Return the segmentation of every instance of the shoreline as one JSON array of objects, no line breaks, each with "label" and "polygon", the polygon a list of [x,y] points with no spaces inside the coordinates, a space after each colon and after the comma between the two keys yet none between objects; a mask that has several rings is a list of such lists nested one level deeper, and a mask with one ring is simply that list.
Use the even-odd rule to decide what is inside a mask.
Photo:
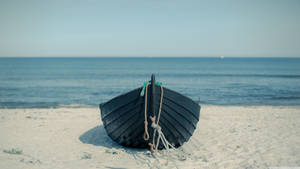
[{"label": "shoreline", "polygon": [[[0,107],[0,110],[5,109],[3,110],[8,109],[8,110],[11,109],[99,109],[99,104],[98,106],[80,105],[76,106],[78,105],[73,106],[71,105],[65,105],[63,106],[45,107]],[[200,104],[201,108],[204,107],[248,107],[252,108],[259,107],[272,107],[276,108],[281,107],[287,107],[300,108],[300,105],[276,105],[262,104],[256,105],[252,104],[248,105],[225,105],[207,104]]]},{"label": "shoreline", "polygon": [[246,168],[291,167],[300,166],[300,106],[227,106],[201,105],[200,119],[197,128],[190,141],[182,147],[183,151],[191,153],[183,160],[172,160],[166,165],[167,160],[163,157],[156,159],[151,156],[147,150],[125,148],[116,144],[107,135],[101,121],[99,107],[85,108],[28,108],[0,109],[0,169],[17,168],[120,168],[154,168],[158,166],[162,168],[170,168],[174,167],[183,168]]}]

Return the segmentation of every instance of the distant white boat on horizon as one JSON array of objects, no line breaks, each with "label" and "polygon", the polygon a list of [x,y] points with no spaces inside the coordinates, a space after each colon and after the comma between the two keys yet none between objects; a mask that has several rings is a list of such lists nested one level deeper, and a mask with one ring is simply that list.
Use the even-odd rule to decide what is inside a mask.
[{"label": "distant white boat on horizon", "polygon": [[220,56],[221,59],[224,59],[224,56]]}]

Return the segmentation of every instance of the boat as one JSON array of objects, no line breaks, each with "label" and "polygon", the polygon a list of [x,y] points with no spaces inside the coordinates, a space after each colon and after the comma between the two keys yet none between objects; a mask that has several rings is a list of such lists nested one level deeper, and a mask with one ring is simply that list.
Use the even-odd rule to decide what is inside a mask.
[{"label": "boat", "polygon": [[[102,118],[103,125],[109,137],[114,141],[123,146],[137,148],[145,148],[149,147],[149,143],[155,138],[156,128],[153,128],[153,121],[155,125],[155,116],[158,127],[160,126],[161,131],[168,142],[176,148],[181,146],[190,139],[195,130],[200,117],[200,105],[195,101],[179,93],[162,86],[160,82],[155,82],[155,75],[152,74],[151,80],[149,82],[145,82],[144,86],[140,87],[100,104],[101,120]],[[157,146],[159,150],[165,148],[161,142]]]}]

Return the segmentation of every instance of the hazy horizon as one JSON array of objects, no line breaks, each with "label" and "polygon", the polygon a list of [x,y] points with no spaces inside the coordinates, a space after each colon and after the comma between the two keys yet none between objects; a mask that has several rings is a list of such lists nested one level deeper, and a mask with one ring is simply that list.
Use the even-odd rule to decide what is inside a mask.
[{"label": "hazy horizon", "polygon": [[300,1],[296,0],[285,1],[281,0],[247,1],[232,0],[226,1],[215,0],[211,1],[197,1],[193,0],[185,1],[174,0],[156,1],[135,0],[127,1],[96,1],[92,0],[84,1],[77,0],[73,1],[69,0],[40,1],[36,0],[23,1],[19,0],[1,0],[0,5],[0,57],[217,57],[221,56],[230,57],[300,57]]},{"label": "hazy horizon", "polygon": [[227,56],[221,55],[223,56],[0,56],[0,58],[219,58],[224,57],[221,59],[230,58],[298,58],[296,59],[300,58],[300,56]]}]

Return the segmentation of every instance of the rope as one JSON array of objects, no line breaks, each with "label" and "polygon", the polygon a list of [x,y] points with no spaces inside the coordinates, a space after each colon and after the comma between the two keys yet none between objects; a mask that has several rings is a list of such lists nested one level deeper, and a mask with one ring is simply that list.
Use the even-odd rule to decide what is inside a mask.
[{"label": "rope", "polygon": [[[151,146],[151,152],[154,153],[156,151],[158,151],[158,147],[160,142],[161,141],[164,147],[167,151],[169,155],[169,152],[170,148],[176,150],[176,149],[173,145],[169,143],[162,131],[160,125],[159,127],[159,123],[162,107],[163,97],[164,91],[163,93],[163,88],[160,84],[161,92],[160,105],[158,115],[157,121],[155,121],[156,117],[151,117],[152,123],[151,127],[154,128],[153,137],[152,143],[148,144]],[[158,136],[156,142],[155,144],[155,136],[156,132],[158,133]]]},{"label": "rope", "polygon": [[[158,116],[157,121],[155,122],[156,117],[154,116],[155,117],[151,117],[152,123],[152,125],[151,125],[154,129],[153,134],[152,143],[149,144],[151,148],[151,152],[153,153],[154,151],[155,143],[155,139],[157,128],[153,127],[153,126],[155,123],[158,127],[159,119],[160,121],[160,116],[162,108],[163,95],[164,95],[163,88],[160,83],[161,94],[160,101]],[[155,149],[157,149],[156,147]],[[158,144],[157,145],[158,147]]]},{"label": "rope", "polygon": [[[148,124],[147,115],[147,99],[149,82],[146,82],[145,81],[144,86],[140,95],[142,96],[145,95],[145,109],[144,114],[145,112],[144,117],[145,115],[144,126],[145,130],[144,135],[144,139],[145,141],[149,140]],[[159,109],[157,124],[158,124],[160,117],[162,104],[163,94],[163,87],[161,85],[163,84],[160,82],[156,82],[156,84],[160,86],[161,90],[160,106]],[[149,144],[151,147],[152,150],[154,145],[154,139],[156,131],[156,128],[153,133],[153,139],[152,141],[153,147],[150,142]],[[151,117],[152,123],[153,121],[152,117]],[[155,115],[154,117],[154,122],[155,120]]]},{"label": "rope", "polygon": [[145,114],[144,126],[145,130],[144,135],[144,139],[145,141],[149,140],[148,126],[147,113],[147,100],[148,88],[149,82],[147,82],[145,88],[145,109],[144,114],[145,112],[144,116]]},{"label": "rope", "polygon": [[159,142],[162,141],[163,145],[167,151],[168,152],[169,152],[169,148],[175,149],[175,148],[172,144],[171,145],[165,137],[162,131],[161,132],[161,128],[158,124],[152,123],[152,125],[151,125],[153,128],[157,130],[158,134],[157,143],[156,141],[155,151],[157,151],[158,150]]},{"label": "rope", "polygon": [[[156,121],[156,116],[152,117],[153,116],[150,116],[152,123],[151,127],[155,130],[153,132],[152,143],[147,144],[151,147],[150,148],[152,153],[153,153],[156,151],[158,151],[158,147],[160,142],[161,141],[164,147],[167,151],[168,153],[170,148],[175,149],[175,147],[168,142],[168,141],[161,130],[161,127],[157,124],[159,124],[160,117],[161,115],[162,105],[164,92],[161,83],[157,85],[159,85],[161,90],[160,102],[159,109],[157,116],[157,120]],[[144,85],[145,89],[145,109],[144,113],[145,119],[144,123],[145,125],[144,139],[145,141],[149,140],[148,124],[147,115],[147,105],[148,89],[149,83],[148,81],[146,85]],[[158,136],[156,142],[155,141],[156,131],[158,134]],[[154,111],[153,109],[152,111]]]}]

